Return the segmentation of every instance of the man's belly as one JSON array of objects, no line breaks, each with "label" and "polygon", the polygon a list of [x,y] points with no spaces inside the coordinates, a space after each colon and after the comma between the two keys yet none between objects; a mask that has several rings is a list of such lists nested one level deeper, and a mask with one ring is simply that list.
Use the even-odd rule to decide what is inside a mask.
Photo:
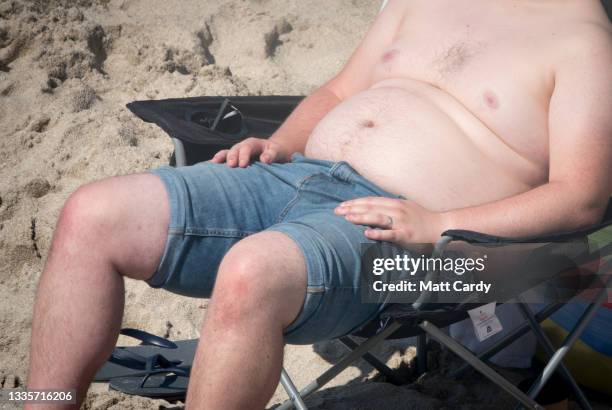
[{"label": "man's belly", "polygon": [[444,92],[425,83],[401,79],[382,82],[338,105],[317,125],[309,139],[305,151],[306,156],[335,161],[346,160],[362,175],[386,190],[406,197],[431,210],[438,211],[475,205],[518,194],[545,181],[544,167],[529,161],[514,151],[455,99]]}]

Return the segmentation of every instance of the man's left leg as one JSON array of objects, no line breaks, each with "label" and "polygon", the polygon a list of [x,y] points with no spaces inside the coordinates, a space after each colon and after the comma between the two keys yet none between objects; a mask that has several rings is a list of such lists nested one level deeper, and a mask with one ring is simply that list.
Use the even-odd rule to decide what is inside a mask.
[{"label": "man's left leg", "polygon": [[204,323],[201,340],[195,359],[188,391],[187,406],[196,409],[253,409],[264,408],[272,395],[278,383],[283,357],[283,330],[297,317],[304,301],[306,289],[306,265],[301,251],[295,242],[281,232],[262,232],[245,238],[230,249],[220,265],[213,293]]}]

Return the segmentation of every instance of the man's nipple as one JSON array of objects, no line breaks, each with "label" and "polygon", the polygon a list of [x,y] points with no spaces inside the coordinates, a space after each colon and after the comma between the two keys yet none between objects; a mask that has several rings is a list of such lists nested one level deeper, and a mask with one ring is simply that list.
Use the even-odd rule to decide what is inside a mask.
[{"label": "man's nipple", "polygon": [[392,60],[399,54],[399,50],[397,49],[393,49],[384,53],[382,57],[382,61],[386,63]]},{"label": "man's nipple", "polygon": [[485,104],[489,107],[493,109],[497,109],[499,106],[499,100],[495,93],[489,90],[488,90],[484,92],[483,97]]}]

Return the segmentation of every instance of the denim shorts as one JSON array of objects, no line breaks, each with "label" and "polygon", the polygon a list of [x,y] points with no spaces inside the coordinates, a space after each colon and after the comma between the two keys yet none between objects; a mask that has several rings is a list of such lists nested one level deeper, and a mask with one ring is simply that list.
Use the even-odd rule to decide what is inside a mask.
[{"label": "denim shorts", "polygon": [[313,159],[295,153],[291,162],[283,164],[265,164],[256,162],[245,168],[230,168],[226,165],[203,162],[192,166],[176,168],[166,166],[149,171],[164,181],[169,200],[171,214],[166,246],[158,268],[148,282],[151,286],[188,296],[206,298],[211,296],[219,264],[230,247],[246,236],[263,231],[276,231],[284,233],[295,241],[303,253],[307,269],[307,288],[304,304],[296,319],[285,331],[285,341],[294,344],[307,344],[348,334],[374,318],[381,310],[383,303],[362,303],[360,294],[361,244],[373,242],[364,236],[364,226],[356,225],[334,214],[334,208],[343,201],[366,196],[378,196],[401,198],[380,188],[360,175],[346,162],[335,162]]}]

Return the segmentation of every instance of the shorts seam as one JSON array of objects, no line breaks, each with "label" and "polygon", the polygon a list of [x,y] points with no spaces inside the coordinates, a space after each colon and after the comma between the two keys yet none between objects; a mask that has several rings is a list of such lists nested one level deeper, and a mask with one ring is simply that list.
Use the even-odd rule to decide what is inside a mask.
[{"label": "shorts seam", "polygon": [[337,169],[343,166],[348,165],[345,161],[340,161],[331,166],[327,172],[329,176],[338,181],[346,184],[347,185],[355,185],[354,178],[356,171],[352,168],[349,173],[343,176],[337,175]]},{"label": "shorts seam", "polygon": [[316,172],[318,173],[311,174],[304,177],[300,180],[296,186],[296,192],[292,199],[288,202],[279,215],[275,223],[281,223],[284,219],[288,213],[293,207],[299,199],[303,186],[310,180],[316,176],[325,175],[325,173],[321,172]]},{"label": "shorts seam", "polygon": [[238,238],[242,238],[246,237],[255,233],[254,231],[246,231],[230,229],[214,228],[186,228],[183,233],[186,236],[216,237]]},{"label": "shorts seam", "polygon": [[[308,296],[305,297],[304,304],[295,318],[283,331],[283,337],[285,338],[294,334],[302,329],[317,313],[323,302],[323,298],[325,297],[325,293],[315,293],[310,297],[317,298],[317,301],[308,300]],[[316,305],[311,307],[309,306],[310,310],[306,316],[302,317],[305,311],[307,304],[310,305],[314,302]]]},{"label": "shorts seam", "polygon": [[306,288],[307,293],[316,294],[320,293],[324,293],[328,291],[330,289],[325,286],[318,286],[314,285],[316,286],[307,286],[307,290]]},{"label": "shorts seam", "polygon": [[169,208],[169,216],[168,233],[183,234],[185,222],[186,208],[185,202],[180,199],[184,196],[185,188],[185,181],[175,168],[166,165],[155,169],[151,169],[146,172],[157,177],[162,183],[167,197]]}]

